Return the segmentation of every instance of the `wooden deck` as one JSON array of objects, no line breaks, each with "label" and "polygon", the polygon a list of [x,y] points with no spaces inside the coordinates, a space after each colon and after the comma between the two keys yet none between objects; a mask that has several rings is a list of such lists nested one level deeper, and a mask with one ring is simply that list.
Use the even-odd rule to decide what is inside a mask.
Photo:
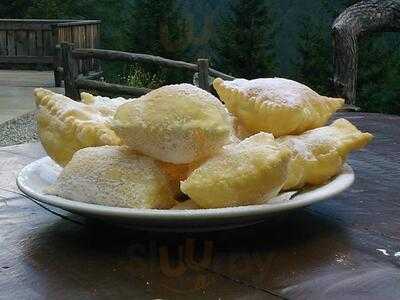
[{"label": "wooden deck", "polygon": [[64,93],[64,88],[55,88],[53,72],[49,71],[26,71],[4,70],[0,70],[0,123],[2,123],[31,111],[35,110],[35,107],[32,94],[35,87],[43,87],[63,93]]}]

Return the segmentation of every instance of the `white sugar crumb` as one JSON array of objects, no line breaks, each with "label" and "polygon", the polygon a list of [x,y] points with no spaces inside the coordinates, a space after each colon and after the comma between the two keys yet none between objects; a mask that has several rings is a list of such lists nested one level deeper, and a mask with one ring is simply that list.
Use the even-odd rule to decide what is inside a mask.
[{"label": "white sugar crumb", "polygon": [[62,172],[54,185],[49,188],[49,193],[72,200],[110,206],[136,208],[169,208],[175,204],[175,201],[166,176],[159,168],[153,159],[137,154],[123,147],[102,146],[104,147],[92,147],[83,149],[76,152],[72,159]]},{"label": "white sugar crumb", "polygon": [[380,248],[376,249],[376,250],[386,256],[389,256],[389,254],[387,250],[385,249],[381,249]]},{"label": "white sugar crumb", "polygon": [[339,264],[345,265],[349,265],[350,264],[348,256],[344,254],[336,254],[335,257],[335,261]]}]

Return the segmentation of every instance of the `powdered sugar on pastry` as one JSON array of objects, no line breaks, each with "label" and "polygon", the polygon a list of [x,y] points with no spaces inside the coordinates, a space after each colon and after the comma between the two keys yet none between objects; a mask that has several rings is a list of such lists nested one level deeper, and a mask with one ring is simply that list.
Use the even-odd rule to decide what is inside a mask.
[{"label": "powdered sugar on pastry", "polygon": [[177,203],[174,199],[173,190],[170,186],[168,177],[163,173],[154,159],[140,155],[123,147],[101,146],[103,147],[91,147],[79,150],[74,155],[72,159],[63,170],[54,185],[49,188],[48,193],[50,194],[77,201],[110,206],[134,208],[169,208],[173,206]]},{"label": "powdered sugar on pastry", "polygon": [[329,126],[314,129],[297,136],[287,136],[276,139],[276,142],[287,147],[291,150],[291,160],[289,164],[289,176],[287,181],[284,186],[284,190],[300,188],[307,184],[312,185],[320,185],[339,173],[347,157],[350,152],[364,147],[370,142],[373,137],[370,133],[363,133],[348,121],[344,119],[338,119]]},{"label": "powdered sugar on pastry", "polygon": [[112,127],[121,138],[125,144],[138,151],[162,161],[178,164],[190,163],[207,157],[218,151],[222,146],[231,142],[233,134],[233,123],[232,118],[220,101],[209,93],[190,84],[180,84],[161,87],[137,99],[119,107],[115,115]]},{"label": "powdered sugar on pastry", "polygon": [[95,96],[89,93],[83,92],[81,94],[81,99],[82,103],[92,106],[97,110],[104,116],[108,116],[112,118],[114,115],[118,107],[128,101],[131,101],[135,99],[126,99],[121,97],[113,98],[106,97],[100,96]]},{"label": "powdered sugar on pastry", "polygon": [[226,81],[216,78],[213,84],[219,95],[226,105],[229,111],[236,116],[241,124],[248,130],[250,134],[262,131],[273,133],[275,137],[290,134],[299,134],[307,130],[319,127],[324,125],[332,114],[343,105],[344,99],[324,97],[320,95],[308,87],[295,81],[281,78],[262,78],[253,80],[239,79],[231,81]]}]

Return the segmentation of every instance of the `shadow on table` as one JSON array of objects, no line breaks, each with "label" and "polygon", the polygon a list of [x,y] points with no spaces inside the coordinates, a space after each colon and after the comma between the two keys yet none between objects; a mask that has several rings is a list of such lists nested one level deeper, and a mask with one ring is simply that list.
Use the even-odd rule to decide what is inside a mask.
[{"label": "shadow on table", "polygon": [[79,295],[73,293],[97,293],[103,296],[140,296],[170,298],[207,296],[211,298],[225,296],[224,298],[246,296],[254,292],[268,293],[268,287],[284,287],[291,283],[298,274],[321,268],[336,259],[335,254],[346,249],[347,235],[336,222],[315,214],[307,210],[299,210],[284,217],[273,218],[264,223],[245,228],[224,231],[204,233],[160,233],[139,231],[93,222],[88,227],[60,220],[51,224],[32,237],[31,242],[26,245],[26,257],[41,275],[46,283],[46,292],[56,296],[59,291],[67,291],[71,297]]}]

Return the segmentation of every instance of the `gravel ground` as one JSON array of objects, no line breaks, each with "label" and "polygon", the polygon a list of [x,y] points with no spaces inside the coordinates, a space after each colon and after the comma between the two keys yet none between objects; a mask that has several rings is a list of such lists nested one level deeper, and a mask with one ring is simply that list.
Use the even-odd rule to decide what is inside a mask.
[{"label": "gravel ground", "polygon": [[36,127],[35,112],[30,112],[13,119],[0,124],[0,146],[6,146],[37,141],[38,137],[36,131]]}]

